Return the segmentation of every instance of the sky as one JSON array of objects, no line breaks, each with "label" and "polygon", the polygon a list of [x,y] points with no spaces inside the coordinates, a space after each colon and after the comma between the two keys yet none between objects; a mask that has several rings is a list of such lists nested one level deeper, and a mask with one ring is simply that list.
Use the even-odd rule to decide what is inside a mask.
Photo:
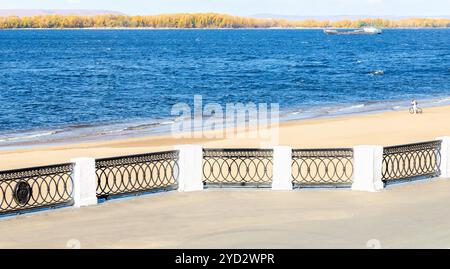
[{"label": "sky", "polygon": [[97,9],[117,11],[132,15],[145,15],[165,13],[194,12],[210,12],[227,13],[235,15],[246,16],[264,13],[283,15],[301,15],[305,16],[316,15],[324,16],[341,15],[383,15],[400,16],[423,15],[429,16],[450,15],[450,0],[0,0],[0,9]]}]

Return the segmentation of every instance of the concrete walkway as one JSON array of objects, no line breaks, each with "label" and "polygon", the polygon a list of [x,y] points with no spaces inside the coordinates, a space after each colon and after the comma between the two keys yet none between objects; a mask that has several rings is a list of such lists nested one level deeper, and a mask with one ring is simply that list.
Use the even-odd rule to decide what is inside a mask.
[{"label": "concrete walkway", "polygon": [[0,248],[64,248],[68,246],[86,248],[365,248],[370,247],[393,248],[450,248],[450,180],[434,180],[394,186],[377,193],[353,192],[349,190],[306,190],[287,192],[276,192],[268,190],[207,190],[202,192],[186,193],[171,192],[123,200],[116,200],[96,206],[78,209],[71,208],[49,211],[7,219],[0,219]]}]

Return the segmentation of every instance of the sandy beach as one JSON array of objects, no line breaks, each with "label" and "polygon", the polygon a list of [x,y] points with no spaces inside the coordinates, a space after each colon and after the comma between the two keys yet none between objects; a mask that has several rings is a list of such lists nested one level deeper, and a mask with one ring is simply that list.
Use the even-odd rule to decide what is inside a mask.
[{"label": "sandy beach", "polygon": [[[321,148],[348,147],[365,144],[386,145],[393,145],[432,140],[439,136],[450,135],[450,106],[443,106],[424,109],[424,113],[419,115],[411,115],[406,111],[393,111],[373,114],[351,115],[332,118],[327,118],[291,121],[279,123],[279,138],[268,144],[263,141],[249,137],[237,138],[177,138],[170,135],[162,136],[150,136],[146,137],[61,145],[55,146],[38,146],[27,149],[7,150],[0,150],[0,170],[13,169],[67,162],[73,157],[94,157],[94,158],[135,154],[173,149],[175,145],[186,144],[199,144],[205,147],[218,148],[247,147],[267,147],[271,145],[287,145],[296,148]],[[250,128],[247,134],[253,132],[255,128]]]}]

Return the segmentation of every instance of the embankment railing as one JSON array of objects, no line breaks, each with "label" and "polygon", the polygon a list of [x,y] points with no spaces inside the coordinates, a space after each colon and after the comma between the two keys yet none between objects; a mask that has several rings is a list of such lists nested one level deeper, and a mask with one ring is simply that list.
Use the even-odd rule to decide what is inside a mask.
[{"label": "embankment railing", "polygon": [[353,173],[353,149],[349,148],[337,148],[335,149],[296,149],[292,150],[292,174],[293,184],[299,187],[316,186],[330,185],[337,186],[351,186]]},{"label": "embankment railing", "polygon": [[166,151],[162,152],[109,158],[97,159],[95,165],[97,180],[97,198],[108,198],[119,195],[134,194],[149,191],[168,190],[177,188],[178,168],[178,161],[179,151]]},{"label": "embankment railing", "polygon": [[52,208],[65,206],[69,206],[73,204],[73,183],[71,175],[73,168],[73,163],[67,163],[55,165],[5,171],[0,171],[0,215],[13,214],[18,214],[45,208]]},{"label": "embankment railing", "polygon": [[206,185],[225,186],[230,185],[255,185],[259,187],[270,186],[272,180],[272,176],[273,162],[272,164],[273,153],[273,149],[203,149],[203,183]]},{"label": "embankment railing", "polygon": [[441,164],[441,148],[442,142],[440,139],[435,141],[418,143],[387,147],[384,148],[383,153],[382,180],[386,183],[402,180],[408,180],[423,177],[436,177],[440,176],[441,172],[440,168]]},{"label": "embankment railing", "polygon": [[37,210],[67,206],[88,206],[108,198],[167,190],[190,191],[198,191],[208,187],[243,186],[270,187],[275,190],[291,190],[295,187],[324,186],[336,187],[351,186],[352,190],[375,191],[382,189],[388,183],[422,178],[439,177],[450,178],[450,137],[442,137],[435,141],[387,147],[366,145],[349,148],[321,149],[295,149],[285,146],[278,146],[271,149],[205,149],[197,145],[187,145],[177,146],[177,150],[101,159],[85,158],[72,159],[70,163],[5,171],[0,171],[0,216],[24,213]]}]

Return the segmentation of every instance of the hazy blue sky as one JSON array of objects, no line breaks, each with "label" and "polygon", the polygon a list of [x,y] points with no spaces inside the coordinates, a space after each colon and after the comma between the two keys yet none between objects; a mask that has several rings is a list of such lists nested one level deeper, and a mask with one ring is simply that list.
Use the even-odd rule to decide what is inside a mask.
[{"label": "hazy blue sky", "polygon": [[261,13],[266,13],[288,15],[395,15],[399,16],[406,15],[449,15],[450,11],[450,0],[0,0],[0,8],[5,9],[101,9],[120,11],[129,14],[148,14],[184,12],[217,12],[234,14],[239,15],[251,15]]}]

